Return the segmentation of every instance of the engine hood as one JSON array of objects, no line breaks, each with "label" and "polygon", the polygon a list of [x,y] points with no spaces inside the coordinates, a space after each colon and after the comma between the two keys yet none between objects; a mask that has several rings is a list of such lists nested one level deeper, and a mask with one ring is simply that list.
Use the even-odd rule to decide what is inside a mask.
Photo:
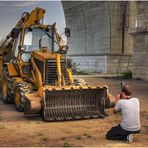
[{"label": "engine hood", "polygon": [[35,51],[32,53],[34,58],[38,59],[44,62],[45,60],[50,59],[56,59],[57,54],[60,55],[61,60],[62,59],[65,57],[63,55],[56,53],[51,53],[48,51]]}]

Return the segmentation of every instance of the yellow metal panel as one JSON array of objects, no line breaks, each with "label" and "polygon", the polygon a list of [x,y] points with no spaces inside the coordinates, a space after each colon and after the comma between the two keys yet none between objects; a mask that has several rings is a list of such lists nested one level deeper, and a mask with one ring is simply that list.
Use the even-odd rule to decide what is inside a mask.
[{"label": "yellow metal panel", "polygon": [[10,64],[7,64],[9,75],[10,76],[18,76],[18,74],[13,64],[12,63],[8,63]]},{"label": "yellow metal panel", "polygon": [[69,78],[70,84],[71,84],[75,83],[74,82],[71,69],[69,68],[67,68],[68,80]]},{"label": "yellow metal panel", "polygon": [[[56,55],[58,54],[54,53],[56,54],[53,54],[48,51],[47,52],[41,51],[34,51],[33,53],[33,57],[34,57],[44,62],[46,59],[51,59],[49,58],[53,59],[51,58],[56,59]],[[65,56],[59,55],[62,60],[64,57]]]},{"label": "yellow metal panel", "polygon": [[24,27],[25,28],[30,27],[30,26],[38,23],[44,16],[45,10],[41,8],[35,8],[30,14],[29,19],[25,22]]},{"label": "yellow metal panel", "polygon": [[61,86],[62,79],[61,75],[62,77],[61,69],[60,56],[61,55],[57,54],[56,57],[57,70],[58,80],[58,86]]}]

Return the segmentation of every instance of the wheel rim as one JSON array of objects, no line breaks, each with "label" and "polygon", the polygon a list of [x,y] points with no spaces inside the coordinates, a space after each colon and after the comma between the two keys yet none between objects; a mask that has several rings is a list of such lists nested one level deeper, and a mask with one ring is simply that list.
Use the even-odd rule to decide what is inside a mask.
[{"label": "wheel rim", "polygon": [[21,102],[20,99],[20,94],[18,90],[19,89],[16,89],[15,96],[15,103],[17,107],[19,107]]},{"label": "wheel rim", "polygon": [[5,77],[3,77],[3,84],[2,88],[3,86],[2,92],[3,90],[3,94],[4,100],[6,98],[7,94],[7,81]]}]

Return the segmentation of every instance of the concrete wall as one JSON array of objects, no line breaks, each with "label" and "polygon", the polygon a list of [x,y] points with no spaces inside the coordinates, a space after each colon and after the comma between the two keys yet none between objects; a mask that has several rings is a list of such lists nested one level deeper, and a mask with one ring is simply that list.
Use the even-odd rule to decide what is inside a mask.
[{"label": "concrete wall", "polygon": [[97,1],[91,2],[85,2],[87,1],[81,2],[74,2],[68,1],[69,2],[64,1],[66,2],[62,2],[64,9],[65,16],[66,20],[66,25],[71,28],[72,35],[71,36],[70,40],[68,40],[69,45],[70,49],[68,54],[71,55],[80,55],[105,53],[109,53],[110,51],[110,28],[109,24],[108,7],[107,2],[101,1],[103,2],[95,2]]},{"label": "concrete wall", "polygon": [[130,32],[132,34],[134,41],[134,47],[133,64],[133,74],[134,78],[140,78],[144,80],[148,81],[148,2],[144,1],[146,2],[136,2],[137,6],[137,24],[136,28],[132,28],[134,29]]},{"label": "concrete wall", "polygon": [[106,55],[102,56],[104,55],[99,55],[97,56],[70,56],[70,58],[74,61],[72,62],[77,63],[79,69],[83,71],[91,73],[90,72],[106,73],[107,73],[107,57]]},{"label": "concrete wall", "polygon": [[128,55],[118,54],[108,54],[110,55],[106,55],[90,56],[70,56],[74,63],[77,63],[77,67],[81,70],[87,72],[107,73],[115,74],[119,74],[130,70],[131,72],[132,70],[132,56],[127,54]]},{"label": "concrete wall", "polygon": [[107,62],[107,73],[118,74],[130,71],[132,71],[132,56],[127,54],[128,55],[124,54],[125,55],[121,54],[111,54],[113,55],[109,55],[107,59],[108,59]]},{"label": "concrete wall", "polygon": [[[135,11],[136,13],[135,3],[131,1],[132,2],[118,1],[110,1],[109,3],[108,1],[109,7],[109,12],[111,27],[111,53],[133,54],[133,40],[131,36],[129,35],[128,30],[128,29],[133,27],[135,24]],[[123,22],[124,8],[125,10],[125,22]],[[124,28],[124,38],[122,35],[122,28]],[[124,45],[122,45],[122,42],[124,42]],[[125,39],[122,39],[123,38]],[[122,47],[123,46],[125,47]]]},{"label": "concrete wall", "polygon": [[128,15],[128,19],[126,21],[124,35],[125,33],[124,42],[124,51],[122,51],[122,19],[123,14],[122,9],[123,9],[122,4],[124,2],[116,1],[118,2],[96,1],[76,1],[67,1],[69,2],[63,1],[62,3],[64,10],[66,22],[66,25],[71,28],[72,35],[68,42],[70,48],[68,53],[69,57],[73,59],[73,62],[77,63],[80,69],[90,72],[113,73],[126,71],[128,65],[130,70],[131,68],[127,61],[131,61],[132,51],[133,51],[132,44],[132,37],[128,33],[128,28],[131,25],[129,21],[132,14],[130,11],[133,6],[129,4],[126,12],[126,19]]}]

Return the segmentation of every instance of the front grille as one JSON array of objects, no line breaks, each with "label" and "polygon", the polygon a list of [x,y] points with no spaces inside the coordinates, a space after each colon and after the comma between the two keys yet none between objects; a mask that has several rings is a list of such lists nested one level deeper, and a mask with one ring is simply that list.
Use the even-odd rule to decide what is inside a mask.
[{"label": "front grille", "polygon": [[[45,71],[46,75],[45,73],[45,83],[46,85],[50,84],[51,85],[55,85],[55,83],[57,80],[58,79],[57,74],[57,68],[56,59],[48,59],[46,62],[46,66]],[[67,84],[68,80],[67,79],[66,67],[66,63],[64,59],[61,59],[61,71],[64,76],[65,83]]]}]

